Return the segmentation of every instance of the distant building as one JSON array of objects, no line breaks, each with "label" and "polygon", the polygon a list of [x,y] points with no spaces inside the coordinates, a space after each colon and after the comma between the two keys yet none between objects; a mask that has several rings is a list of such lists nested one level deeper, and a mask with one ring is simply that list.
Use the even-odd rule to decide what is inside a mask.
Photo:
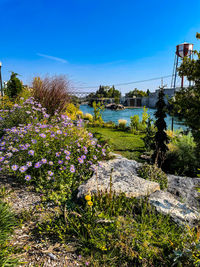
[{"label": "distant building", "polygon": [[[154,108],[156,107],[156,103],[158,99],[159,90],[158,88],[155,92],[149,93],[149,96],[145,97],[137,97],[129,98],[125,97],[125,96],[120,99],[120,103],[124,105],[124,106],[135,107],[141,107],[145,106],[150,108]],[[165,96],[164,100],[167,105],[168,101],[168,100],[174,96],[176,91],[177,91],[181,88],[165,88],[164,90]]]}]

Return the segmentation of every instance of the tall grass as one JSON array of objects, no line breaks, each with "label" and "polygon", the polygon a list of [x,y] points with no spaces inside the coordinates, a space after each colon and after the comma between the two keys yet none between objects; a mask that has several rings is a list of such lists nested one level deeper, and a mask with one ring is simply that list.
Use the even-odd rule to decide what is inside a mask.
[{"label": "tall grass", "polygon": [[70,92],[72,88],[71,88],[69,80],[64,76],[56,76],[52,77],[44,77],[46,78],[42,79],[39,77],[35,77],[32,84],[32,92],[33,96],[37,101],[41,103],[42,106],[47,109],[47,113],[53,116],[55,112],[56,112],[60,113],[64,111],[66,107],[66,104],[70,102]]},{"label": "tall grass", "polygon": [[9,266],[16,266],[17,264],[17,260],[12,257],[12,248],[9,246],[8,241],[10,237],[11,234],[13,233],[14,227],[16,224],[16,220],[14,215],[10,210],[9,206],[0,200],[0,266],[8,267]]}]

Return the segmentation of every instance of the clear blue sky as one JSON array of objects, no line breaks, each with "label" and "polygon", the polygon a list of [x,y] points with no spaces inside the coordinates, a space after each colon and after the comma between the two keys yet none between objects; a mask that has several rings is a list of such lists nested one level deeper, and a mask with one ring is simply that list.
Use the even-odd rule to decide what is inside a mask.
[{"label": "clear blue sky", "polygon": [[[17,72],[25,83],[30,83],[33,76],[40,75],[66,74],[72,82],[74,87],[113,84],[145,79],[167,75],[172,73],[174,54],[176,45],[185,41],[194,43],[197,50],[200,46],[200,42],[195,41],[195,33],[200,30],[200,0],[191,1],[181,0],[142,0],[138,1],[132,0],[26,0],[0,0],[1,25],[0,30],[0,60],[3,64],[2,72],[4,81],[8,79],[11,71]],[[161,81],[150,82],[116,87],[124,92],[134,88],[155,90]],[[163,81],[170,86],[170,78]],[[81,89],[87,91],[91,89]]]}]

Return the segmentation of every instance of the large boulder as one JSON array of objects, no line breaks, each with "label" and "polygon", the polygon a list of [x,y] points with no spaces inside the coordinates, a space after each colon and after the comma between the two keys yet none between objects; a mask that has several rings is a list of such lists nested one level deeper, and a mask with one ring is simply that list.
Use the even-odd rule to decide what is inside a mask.
[{"label": "large boulder", "polygon": [[200,209],[200,194],[197,190],[197,188],[200,188],[200,178],[195,178],[183,177],[172,175],[168,175],[168,187],[167,191],[168,191],[174,195],[180,200],[192,207],[194,207]]},{"label": "large boulder", "polygon": [[187,224],[191,226],[199,225],[200,221],[200,213],[194,208],[188,206],[188,205],[177,200],[171,193],[162,191],[157,191],[153,193],[152,193],[149,198],[150,203],[155,207],[157,211],[163,214],[167,215],[167,214],[176,222],[180,224]]},{"label": "large boulder", "polygon": [[138,177],[137,170],[140,164],[133,160],[129,160],[125,158],[118,156],[118,158],[113,159],[106,162],[101,162],[100,166],[96,167],[96,171],[90,179],[86,183],[79,186],[78,191],[78,197],[81,197],[89,193],[91,194],[95,194],[99,191],[105,192],[110,190],[110,182],[112,182],[112,190],[117,194],[124,192],[127,197],[132,197],[147,196],[156,191],[160,189],[159,183],[149,181],[142,178]]}]

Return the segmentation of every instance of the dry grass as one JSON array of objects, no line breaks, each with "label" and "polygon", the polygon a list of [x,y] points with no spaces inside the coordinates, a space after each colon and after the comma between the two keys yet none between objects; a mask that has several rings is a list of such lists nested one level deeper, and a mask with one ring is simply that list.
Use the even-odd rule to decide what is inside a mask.
[{"label": "dry grass", "polygon": [[42,79],[39,77],[35,77],[33,81],[32,87],[33,89],[32,94],[33,92],[33,97],[39,102],[40,102],[42,106],[46,108],[48,114],[53,115],[56,111],[59,113],[63,112],[65,110],[66,104],[70,102],[70,93],[72,89],[69,80],[64,76],[55,76],[53,77],[44,77],[46,78]]}]

